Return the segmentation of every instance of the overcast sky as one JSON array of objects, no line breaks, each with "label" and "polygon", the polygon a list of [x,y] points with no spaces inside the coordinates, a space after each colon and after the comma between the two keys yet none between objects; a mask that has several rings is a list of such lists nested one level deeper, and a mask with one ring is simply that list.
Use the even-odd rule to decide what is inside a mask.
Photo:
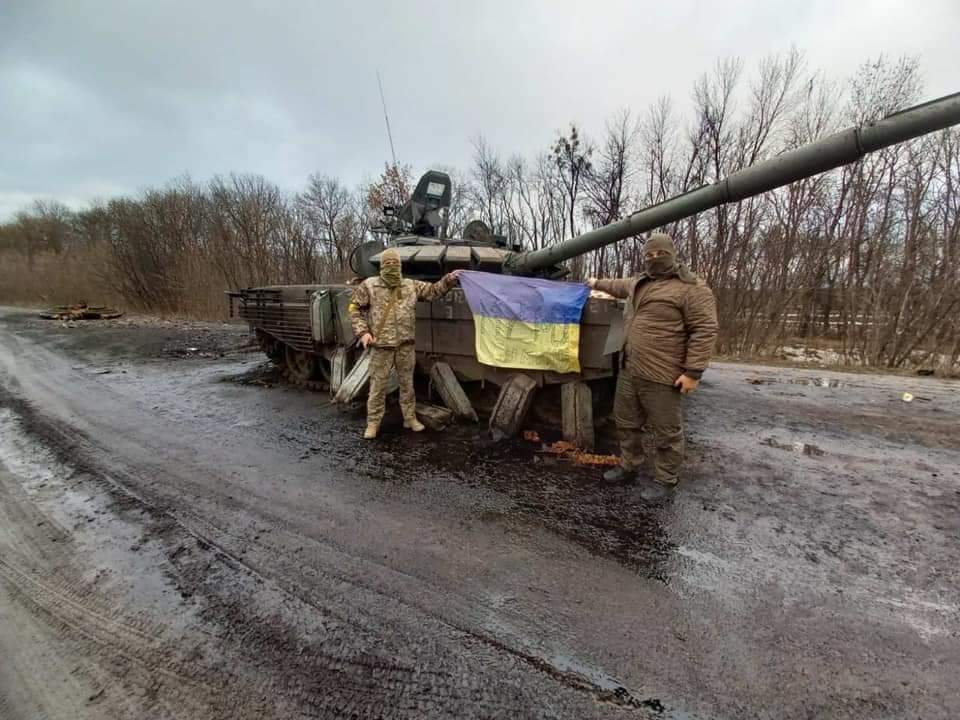
[{"label": "overcast sky", "polygon": [[719,58],[739,55],[749,69],[764,57],[796,47],[804,52],[809,66],[844,80],[864,61],[878,56],[920,55],[927,98],[960,90],[960,0],[731,0],[704,2],[685,0],[414,1],[230,0],[0,0],[0,221],[36,197],[52,197],[77,206],[94,198],[132,192],[187,174],[198,180],[229,171],[261,173],[289,190],[299,189],[312,171],[337,176],[352,185],[376,174],[390,156],[375,75],[381,71],[399,161],[419,171],[436,164],[466,167],[472,152],[471,140],[479,133],[504,154],[532,154],[547,147],[557,131],[573,120],[595,135],[620,107],[642,111],[660,95],[671,94],[679,109],[686,109],[693,81]]}]

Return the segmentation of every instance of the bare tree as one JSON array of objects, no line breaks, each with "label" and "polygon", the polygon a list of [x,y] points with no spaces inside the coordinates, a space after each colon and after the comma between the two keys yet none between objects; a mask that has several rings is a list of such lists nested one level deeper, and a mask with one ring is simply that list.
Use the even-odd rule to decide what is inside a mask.
[{"label": "bare tree", "polygon": [[[623,109],[607,124],[605,136],[595,155],[595,160],[587,166],[583,181],[584,201],[582,211],[584,218],[594,227],[603,226],[621,218],[632,201],[630,190],[634,177],[636,146],[641,127],[633,118],[629,110]],[[600,275],[606,270],[606,248],[602,248],[595,255],[591,274]]]},{"label": "bare tree", "polygon": [[399,208],[408,200],[412,193],[413,185],[413,179],[412,170],[409,165],[392,164],[386,164],[382,173],[377,179],[367,184],[363,191],[368,226],[376,225],[380,221],[382,212],[385,207]]},{"label": "bare tree", "polygon": [[316,255],[318,248],[322,248],[324,269],[330,274],[341,274],[346,268],[347,259],[357,243],[352,223],[344,223],[356,210],[354,197],[350,191],[335,178],[315,174],[310,176],[306,190],[297,196],[296,203],[298,209],[302,214],[301,222],[306,225],[301,235],[299,251],[301,262],[307,265],[308,275],[313,278],[319,278],[321,272]]},{"label": "bare tree", "polygon": [[581,138],[580,133],[575,124],[571,124],[569,133],[565,135],[561,134],[552,147],[555,165],[558,171],[557,177],[563,187],[566,218],[569,222],[567,228],[572,237],[577,234],[577,225],[576,221],[579,199],[584,179],[591,169],[590,158],[593,152],[592,146]]},{"label": "bare tree", "polygon": [[474,151],[473,158],[473,165],[467,191],[474,210],[485,223],[496,233],[502,233],[507,230],[506,195],[508,183],[502,161],[494,149],[486,142],[481,135],[473,140]]}]

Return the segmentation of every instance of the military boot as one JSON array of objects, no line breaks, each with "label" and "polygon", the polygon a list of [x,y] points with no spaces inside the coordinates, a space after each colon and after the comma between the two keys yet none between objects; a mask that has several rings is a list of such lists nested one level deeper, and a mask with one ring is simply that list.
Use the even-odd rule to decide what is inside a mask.
[{"label": "military boot", "polygon": [[379,423],[368,423],[362,438],[369,440],[377,437],[379,432]]},{"label": "military boot", "polygon": [[637,471],[634,469],[627,469],[619,465],[603,473],[603,480],[608,483],[612,484],[623,483],[631,483],[637,478]]},{"label": "military boot", "polygon": [[415,415],[409,419],[404,421],[403,426],[415,432],[421,432],[425,430],[425,426],[417,419]]},{"label": "military boot", "polygon": [[640,494],[642,499],[648,501],[653,501],[667,499],[673,495],[677,486],[677,482],[669,483],[665,483],[655,480],[651,480],[643,484]]}]

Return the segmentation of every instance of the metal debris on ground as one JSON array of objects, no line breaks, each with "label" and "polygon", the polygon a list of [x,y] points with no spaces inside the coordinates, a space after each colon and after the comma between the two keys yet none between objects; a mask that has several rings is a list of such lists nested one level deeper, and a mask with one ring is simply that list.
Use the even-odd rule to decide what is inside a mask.
[{"label": "metal debris on ground", "polygon": [[903,392],[902,398],[903,402],[907,402],[908,403],[913,401],[914,397],[911,393],[907,392]]},{"label": "metal debris on ground", "polygon": [[791,442],[782,442],[772,437],[762,439],[760,444],[773,448],[800,453],[809,456],[816,457],[820,457],[826,454],[826,451],[815,445],[797,441]]},{"label": "metal debris on ground", "polygon": [[826,388],[840,388],[847,387],[849,383],[845,381],[823,377],[812,378],[807,377],[788,380],[789,384]]},{"label": "metal debris on ground", "polygon": [[[576,464],[583,465],[606,465],[613,466],[619,464],[619,458],[614,455],[606,455],[584,452],[568,441],[561,440],[550,444],[542,444],[539,452],[559,456],[571,460]],[[539,435],[534,431],[524,431],[524,439],[534,442],[540,442]]]},{"label": "metal debris on ground", "polygon": [[41,312],[40,318],[66,321],[108,319],[115,319],[124,315],[121,311],[105,306],[90,306],[83,302],[72,305],[66,306],[55,306]]},{"label": "metal debris on ground", "polygon": [[433,430],[442,430],[454,422],[455,417],[453,412],[447,408],[425,403],[416,403],[416,413],[419,420],[425,425]]},{"label": "metal debris on ground", "polygon": [[604,455],[582,452],[575,452],[572,457],[576,464],[585,465],[591,465],[614,466],[619,465],[620,461],[618,457],[614,455]]}]

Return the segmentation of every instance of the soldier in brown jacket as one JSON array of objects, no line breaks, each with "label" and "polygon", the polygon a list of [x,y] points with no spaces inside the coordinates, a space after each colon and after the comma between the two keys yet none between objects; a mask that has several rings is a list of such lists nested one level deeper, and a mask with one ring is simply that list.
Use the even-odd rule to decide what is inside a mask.
[{"label": "soldier in brown jacket", "polygon": [[674,241],[666,234],[653,234],[644,245],[645,272],[637,277],[621,279],[588,279],[587,284],[592,288],[627,300],[624,310],[625,360],[618,379],[614,408],[614,414],[620,436],[621,465],[603,475],[608,482],[633,481],[643,459],[642,428],[646,425],[655,437],[654,484],[645,494],[654,497],[676,486],[684,454],[684,438],[682,424],[682,396],[695,390],[710,360],[717,334],[716,303],[712,292],[701,279],[677,261]]},{"label": "soldier in brown jacket", "polygon": [[414,371],[416,363],[415,340],[416,306],[418,300],[434,300],[446,294],[455,284],[460,271],[453,271],[434,284],[402,277],[400,256],[397,250],[390,248],[381,253],[380,276],[366,279],[355,290],[348,308],[354,332],[365,349],[370,347],[370,375],[367,408],[367,422],[364,439],[376,438],[385,412],[386,386],[391,368],[396,367],[400,388],[400,404],[405,427],[417,432],[424,430],[415,413]]}]

